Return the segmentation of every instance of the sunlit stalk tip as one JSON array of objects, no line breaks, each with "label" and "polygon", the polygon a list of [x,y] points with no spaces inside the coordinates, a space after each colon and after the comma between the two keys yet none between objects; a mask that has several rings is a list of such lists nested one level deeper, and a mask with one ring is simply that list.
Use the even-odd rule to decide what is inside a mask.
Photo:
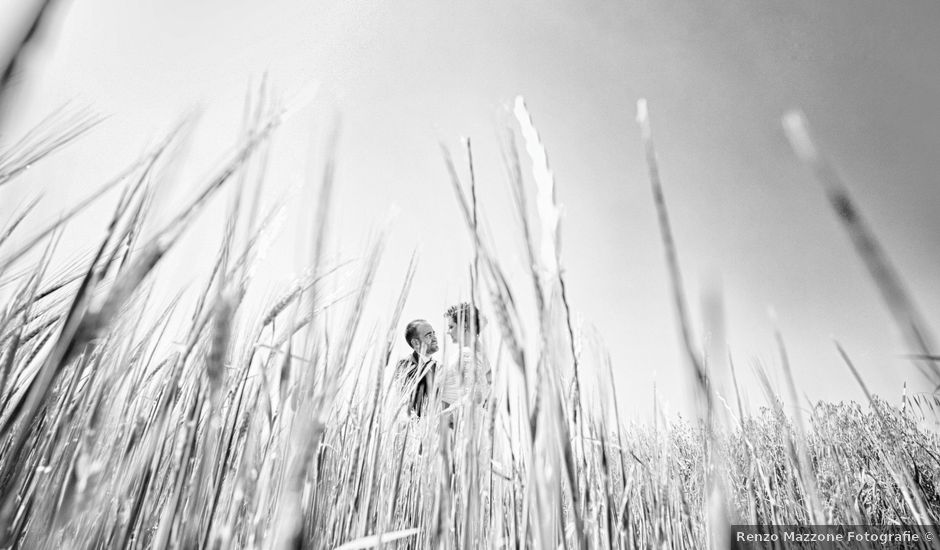
[{"label": "sunlit stalk tip", "polygon": [[797,109],[794,109],[787,112],[782,118],[782,122],[785,132],[793,150],[802,161],[811,163],[817,161],[819,157],[818,150],[812,138],[806,118],[803,112]]}]

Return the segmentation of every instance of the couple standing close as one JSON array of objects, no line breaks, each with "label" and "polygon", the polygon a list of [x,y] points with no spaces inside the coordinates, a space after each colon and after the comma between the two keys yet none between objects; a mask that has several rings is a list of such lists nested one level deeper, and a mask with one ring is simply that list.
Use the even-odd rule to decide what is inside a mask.
[{"label": "couple standing close", "polygon": [[400,377],[404,393],[408,399],[410,412],[419,417],[425,415],[434,399],[439,397],[444,414],[452,411],[463,403],[471,402],[483,405],[489,395],[491,380],[491,370],[483,352],[479,336],[482,327],[479,310],[470,303],[461,303],[449,308],[444,316],[448,326],[448,334],[452,343],[456,345],[458,351],[450,362],[443,366],[433,357],[439,350],[436,332],[428,321],[420,319],[409,322],[405,330],[405,338],[413,352],[399,361],[396,367],[396,376]]}]

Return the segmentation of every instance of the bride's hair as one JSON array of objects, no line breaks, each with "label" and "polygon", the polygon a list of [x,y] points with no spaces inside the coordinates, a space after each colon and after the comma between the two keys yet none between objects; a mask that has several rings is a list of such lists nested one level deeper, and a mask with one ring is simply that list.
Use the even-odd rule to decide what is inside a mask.
[{"label": "bride's hair", "polygon": [[452,306],[445,312],[445,317],[451,320],[460,327],[461,323],[465,327],[472,323],[475,335],[479,335],[481,326],[480,321],[480,310],[468,302],[463,302]]}]

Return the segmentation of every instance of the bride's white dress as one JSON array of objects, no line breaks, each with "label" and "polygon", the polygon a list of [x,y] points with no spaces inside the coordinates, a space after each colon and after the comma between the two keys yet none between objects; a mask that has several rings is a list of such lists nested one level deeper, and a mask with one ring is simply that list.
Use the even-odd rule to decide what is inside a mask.
[{"label": "bride's white dress", "polygon": [[485,389],[488,385],[490,374],[490,367],[484,355],[479,348],[475,354],[470,346],[464,346],[456,356],[447,364],[441,383],[441,399],[447,406],[456,405],[468,399],[472,394],[471,390],[475,388],[478,395],[485,395]]}]

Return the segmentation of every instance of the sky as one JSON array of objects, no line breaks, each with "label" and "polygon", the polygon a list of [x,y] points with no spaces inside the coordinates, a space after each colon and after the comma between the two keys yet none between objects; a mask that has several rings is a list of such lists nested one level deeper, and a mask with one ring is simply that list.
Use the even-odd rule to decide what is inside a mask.
[{"label": "sky", "polygon": [[[812,0],[728,0],[713,4],[694,0],[458,2],[448,0],[379,2],[203,0],[59,2],[17,85],[9,111],[11,136],[66,101],[107,116],[103,123],[79,142],[0,192],[0,216],[37,193],[45,193],[40,213],[50,219],[132,161],[185,113],[197,108],[203,112],[181,180],[165,191],[173,205],[220,159],[238,134],[245,93],[263,77],[285,97],[314,97],[278,134],[272,154],[267,202],[318,176],[332,121],[339,120],[338,171],[331,241],[335,255],[355,257],[390,216],[388,246],[373,296],[377,319],[393,304],[412,251],[418,248],[421,262],[404,318],[427,317],[443,332],[442,311],[468,293],[466,272],[472,251],[439,151],[439,141],[450,147],[463,168],[461,138],[470,138],[484,219],[503,259],[525,289],[518,225],[514,219],[498,141],[515,96],[523,96],[545,146],[563,208],[561,261],[579,326],[591,327],[610,351],[621,408],[635,415],[649,414],[653,392],[673,410],[689,411],[688,369],[681,356],[662,249],[635,114],[636,99],[648,99],[664,185],[697,336],[703,339],[702,301],[709,288],[721,288],[728,342],[748,395],[762,404],[753,366],[763,363],[775,381],[782,381],[773,335],[778,328],[786,342],[797,387],[810,400],[862,399],[862,394],[835,353],[833,338],[843,344],[872,390],[897,403],[904,380],[913,391],[925,388],[868,276],[815,182],[789,149],[779,118],[789,109],[801,108],[894,262],[932,330],[940,326],[940,263],[936,253],[940,239],[940,56],[940,5],[932,1]],[[310,192],[294,190],[287,219],[266,258],[261,279],[275,286],[301,271],[314,203]],[[200,258],[211,258],[217,248],[222,207],[203,218],[167,267],[184,281]],[[94,211],[74,222],[66,239],[76,250],[104,229]],[[18,29],[13,22],[34,3],[22,1],[0,25],[0,51],[5,51]]]}]

